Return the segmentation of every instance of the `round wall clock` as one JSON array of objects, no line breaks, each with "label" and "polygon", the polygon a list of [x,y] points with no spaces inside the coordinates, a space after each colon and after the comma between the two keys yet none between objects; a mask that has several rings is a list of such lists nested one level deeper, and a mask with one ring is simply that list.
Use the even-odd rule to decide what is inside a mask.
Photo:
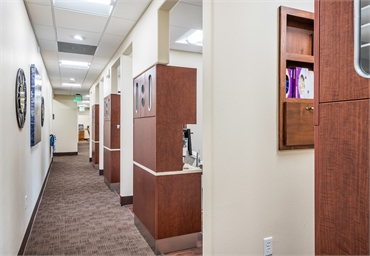
[{"label": "round wall clock", "polygon": [[18,124],[19,128],[23,128],[25,121],[26,117],[27,103],[27,91],[26,80],[25,75],[23,69],[19,68],[17,72],[16,79],[16,112]]},{"label": "round wall clock", "polygon": [[41,125],[43,128],[44,122],[44,97],[42,97],[41,100]]}]

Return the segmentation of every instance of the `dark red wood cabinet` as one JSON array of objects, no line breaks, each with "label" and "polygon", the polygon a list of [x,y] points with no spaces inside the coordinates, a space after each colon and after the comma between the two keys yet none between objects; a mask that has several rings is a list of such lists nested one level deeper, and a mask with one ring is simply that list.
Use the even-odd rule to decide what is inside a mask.
[{"label": "dark red wood cabinet", "polygon": [[370,80],[359,76],[354,69],[354,31],[353,0],[333,0],[329,1],[315,0],[315,126],[315,255],[370,255],[369,242],[370,238],[369,217],[369,177],[370,166],[369,157],[369,113],[369,90]]},{"label": "dark red wood cabinet", "polygon": [[[134,102],[133,106],[134,144],[134,189],[133,201],[135,216],[135,224],[156,253],[164,253],[173,250],[179,250],[194,246],[197,239],[192,236],[201,230],[201,170],[194,172],[183,172],[182,140],[183,132],[182,128],[184,124],[196,124],[196,69],[161,65],[155,65],[137,77],[133,81],[133,94]],[[187,240],[192,239],[190,245]],[[188,245],[182,247],[183,243]]]}]

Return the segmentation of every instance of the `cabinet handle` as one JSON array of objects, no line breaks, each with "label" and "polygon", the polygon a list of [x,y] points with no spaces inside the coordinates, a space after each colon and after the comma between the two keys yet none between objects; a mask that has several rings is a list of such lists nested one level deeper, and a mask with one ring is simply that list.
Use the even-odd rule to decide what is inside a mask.
[{"label": "cabinet handle", "polygon": [[314,107],[306,107],[305,109],[309,111],[312,110],[314,110]]}]

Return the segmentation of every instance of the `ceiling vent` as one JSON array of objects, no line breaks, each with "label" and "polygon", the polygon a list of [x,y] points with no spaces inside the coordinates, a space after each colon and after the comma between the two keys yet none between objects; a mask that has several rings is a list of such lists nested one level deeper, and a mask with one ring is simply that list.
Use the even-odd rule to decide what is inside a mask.
[{"label": "ceiling vent", "polygon": [[90,55],[94,55],[96,50],[97,46],[86,45],[69,43],[62,42],[58,42],[58,51],[61,52],[79,54]]}]

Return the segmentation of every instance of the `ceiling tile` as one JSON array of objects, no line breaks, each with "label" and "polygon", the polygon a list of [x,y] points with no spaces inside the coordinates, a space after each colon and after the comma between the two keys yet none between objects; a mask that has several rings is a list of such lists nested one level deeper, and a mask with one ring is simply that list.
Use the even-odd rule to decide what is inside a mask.
[{"label": "ceiling tile", "polygon": [[58,52],[49,51],[45,51],[43,50],[42,49],[41,54],[44,60],[46,59],[57,60],[58,60]]},{"label": "ceiling tile", "polygon": [[107,27],[105,31],[105,34],[115,35],[119,36],[126,37],[128,33],[132,28],[135,25],[136,21],[111,17],[111,18]]},{"label": "ceiling tile", "polygon": [[99,57],[103,57],[108,58],[110,59],[116,51],[118,49],[114,48],[111,48],[99,46],[98,47],[95,53],[95,56]]},{"label": "ceiling tile", "polygon": [[[57,35],[58,41],[63,42],[74,43],[88,45],[92,45],[97,46],[101,37],[101,33],[96,33],[78,30],[71,29],[57,28]],[[80,41],[73,38],[74,35],[79,35],[83,37],[85,39],[82,41]]]},{"label": "ceiling tile", "polygon": [[202,46],[192,45],[188,44],[174,43],[170,46],[170,49],[175,50],[185,51],[192,52],[201,53],[202,51]]},{"label": "ceiling tile", "polygon": [[38,4],[42,5],[46,5],[50,6],[51,4],[50,5],[50,0],[25,0],[25,1],[27,4],[30,3]]},{"label": "ceiling tile", "polygon": [[102,33],[105,27],[108,17],[99,16],[95,15],[77,12],[56,8],[54,8],[55,19],[56,27],[59,28],[65,28],[69,29],[85,31],[98,33]]},{"label": "ceiling tile", "polygon": [[100,42],[99,46],[109,48],[113,48],[117,49],[120,45],[124,39],[124,37],[111,35],[105,34],[104,34]]},{"label": "ceiling tile", "polygon": [[116,0],[118,1],[112,15],[114,17],[132,20],[137,21],[141,16],[151,2],[151,0],[138,0],[134,1],[130,0]]},{"label": "ceiling tile", "polygon": [[53,26],[35,25],[33,25],[34,30],[37,38],[39,39],[46,40],[55,40],[56,34],[55,36],[55,31]]},{"label": "ceiling tile", "polygon": [[51,6],[28,3],[27,8],[29,15],[32,24],[42,25],[49,26],[53,26],[53,21],[52,17]]},{"label": "ceiling tile", "polygon": [[179,0],[182,2],[180,3],[185,3],[199,6],[203,6],[202,5],[203,0]]},{"label": "ceiling tile", "polygon": [[41,50],[46,51],[52,51],[57,52],[57,45],[56,41],[46,40],[37,40],[39,41],[39,45],[41,49]]},{"label": "ceiling tile", "polygon": [[196,26],[202,22],[202,7],[193,5],[185,4],[184,4],[180,2],[170,11],[170,22],[171,26],[183,27],[188,28],[194,29]]},{"label": "ceiling tile", "polygon": [[178,40],[182,38],[182,36],[188,32],[189,30],[190,29],[186,28],[170,26],[170,44],[171,44]]}]

